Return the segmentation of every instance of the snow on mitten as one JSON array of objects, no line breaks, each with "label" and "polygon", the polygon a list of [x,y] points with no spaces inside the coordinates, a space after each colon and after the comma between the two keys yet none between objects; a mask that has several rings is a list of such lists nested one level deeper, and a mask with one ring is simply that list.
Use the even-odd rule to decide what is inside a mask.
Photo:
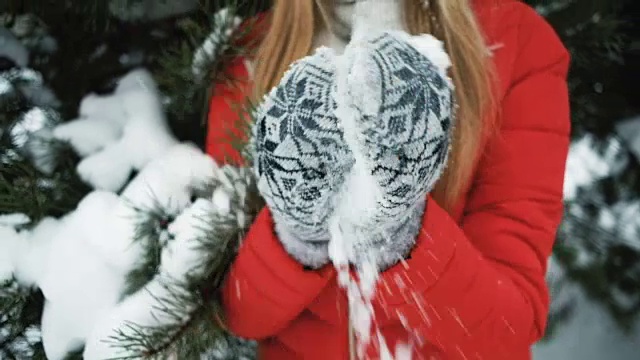
[{"label": "snow on mitten", "polygon": [[[441,43],[430,35],[412,36],[399,30],[398,22],[391,17],[382,23],[388,24],[391,30],[373,31],[370,25],[372,3],[388,6],[399,6],[392,0],[372,0],[358,3],[355,10],[354,35],[337,70],[337,83],[335,97],[337,104],[336,114],[344,127],[344,137],[355,159],[355,164],[347,178],[336,214],[344,239],[349,242],[348,261],[360,263],[368,256],[380,268],[391,266],[406,256],[413,246],[421,225],[427,194],[431,191],[446,166],[450,146],[453,113],[452,84],[446,74],[449,61]],[[376,13],[398,14],[398,11],[376,8]]]},{"label": "snow on mitten", "polygon": [[299,262],[310,267],[320,267],[329,261],[327,248],[329,237],[327,221],[334,208],[333,204],[334,196],[343,182],[344,176],[353,161],[342,135],[342,131],[334,114],[335,103],[331,95],[335,77],[335,53],[327,48],[322,48],[312,55],[295,62],[279,84],[266,97],[264,103],[258,108],[252,143],[259,189],[273,215],[276,231],[286,250]]}]

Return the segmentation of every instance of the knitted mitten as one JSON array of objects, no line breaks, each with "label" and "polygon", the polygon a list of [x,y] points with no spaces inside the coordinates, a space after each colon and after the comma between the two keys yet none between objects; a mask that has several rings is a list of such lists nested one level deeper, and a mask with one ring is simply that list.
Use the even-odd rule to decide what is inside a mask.
[{"label": "knitted mitten", "polygon": [[329,238],[327,221],[333,210],[334,197],[344,180],[344,175],[353,162],[334,113],[335,103],[331,95],[335,77],[335,56],[332,50],[324,47],[315,53],[294,63],[278,85],[265,98],[257,113],[253,137],[254,165],[258,180],[258,187],[272,213],[278,237],[289,254],[301,263],[315,269],[329,262],[327,248]]},{"label": "knitted mitten", "polygon": [[[339,57],[326,48],[293,64],[280,83],[265,98],[257,113],[252,142],[258,187],[273,215],[276,231],[285,249],[302,264],[316,268],[328,263],[329,221],[335,218],[348,245],[348,260],[357,264],[370,258],[381,270],[403,258],[412,248],[419,230],[427,196],[444,169],[449,149],[452,113],[452,89],[444,71],[449,61],[439,42],[430,36],[414,37],[400,31],[398,11],[376,7],[376,13],[392,14],[383,23],[394,31],[375,31],[375,27],[363,21],[354,23],[354,36],[344,55]],[[389,7],[398,5],[396,0],[370,0],[357,4],[361,18],[372,19],[366,12],[372,9],[370,2]]]},{"label": "knitted mitten", "polygon": [[[344,129],[344,138],[355,159],[355,164],[346,178],[335,218],[345,241],[349,243],[348,256],[351,262],[362,263],[367,258],[381,269],[388,267],[405,257],[413,246],[421,225],[426,199],[445,168],[450,146],[453,108],[452,85],[446,74],[448,58],[440,42],[428,35],[412,36],[398,30],[374,31],[367,14],[374,4],[394,7],[394,2],[387,0],[370,0],[357,4],[356,13],[354,36],[337,66],[335,99],[337,103],[336,115]],[[376,12],[384,11],[376,6]]]}]

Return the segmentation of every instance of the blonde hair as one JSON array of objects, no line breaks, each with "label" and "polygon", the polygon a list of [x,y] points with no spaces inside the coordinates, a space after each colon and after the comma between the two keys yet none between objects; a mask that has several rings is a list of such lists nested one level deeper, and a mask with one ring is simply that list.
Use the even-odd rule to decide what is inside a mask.
[{"label": "blonde hair", "polygon": [[[431,195],[446,210],[451,212],[462,195],[465,186],[469,184],[482,139],[493,126],[493,79],[488,50],[478,24],[467,0],[430,0],[426,6],[424,0],[403,0],[405,27],[412,34],[429,33],[443,41],[453,64],[450,73],[456,87],[456,122],[452,150],[447,168]],[[278,83],[291,63],[309,54],[317,31],[327,26],[333,0],[275,0],[270,16],[270,27],[256,54],[255,85],[255,95],[257,100]]]}]

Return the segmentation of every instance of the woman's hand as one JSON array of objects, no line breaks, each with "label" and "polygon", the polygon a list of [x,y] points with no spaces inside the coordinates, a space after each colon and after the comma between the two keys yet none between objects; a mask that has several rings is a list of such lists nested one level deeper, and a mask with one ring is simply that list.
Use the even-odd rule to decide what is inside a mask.
[{"label": "woman's hand", "polygon": [[[293,64],[278,86],[269,93],[258,110],[254,132],[254,154],[259,189],[272,213],[278,235],[286,250],[302,264],[316,268],[328,263],[329,219],[337,216],[351,243],[350,261],[357,262],[371,251],[376,253],[376,261],[380,267],[386,267],[398,261],[410,251],[420,227],[426,197],[439,177],[446,163],[450,139],[452,100],[451,86],[441,65],[447,57],[438,41],[428,36],[414,37],[398,31],[372,33],[349,44],[344,55],[338,56],[328,49],[323,49]],[[356,28],[362,28],[356,19]]]},{"label": "woman's hand", "polygon": [[[351,243],[351,261],[360,262],[369,255],[380,268],[385,268],[402,259],[412,248],[420,227],[426,199],[445,168],[451,140],[453,101],[452,86],[442,66],[448,60],[440,43],[430,36],[413,37],[403,32],[389,31],[359,39],[348,46],[338,68],[337,83],[337,115],[344,129],[345,139],[355,158],[355,166],[348,177],[338,211],[338,221],[347,241]],[[353,191],[366,186],[368,191]]]},{"label": "woman's hand", "polygon": [[295,62],[284,76],[280,84],[269,93],[258,110],[254,129],[253,148],[259,189],[271,211],[279,238],[288,252],[302,264],[316,268],[329,262],[327,246],[329,240],[328,219],[334,208],[333,201],[353,160],[345,143],[337,119],[334,114],[335,103],[331,94],[335,83],[335,55],[330,49],[322,49],[312,55]]},{"label": "woman's hand", "polygon": [[353,119],[352,125],[353,129],[349,129],[347,118],[341,119],[346,132],[353,131],[351,150],[360,153],[364,164],[382,191],[380,214],[376,221],[391,220],[400,221],[409,209],[430,192],[444,169],[450,145],[453,107],[452,87],[445,74],[436,67],[433,62],[404,40],[388,32],[367,42],[367,46],[348,49],[349,72],[341,86],[346,86],[345,92],[357,114]]}]

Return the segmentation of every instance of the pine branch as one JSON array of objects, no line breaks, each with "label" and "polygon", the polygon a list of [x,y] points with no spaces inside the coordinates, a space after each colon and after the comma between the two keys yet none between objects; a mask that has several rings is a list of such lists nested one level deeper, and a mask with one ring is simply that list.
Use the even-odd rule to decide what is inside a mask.
[{"label": "pine branch", "polygon": [[[228,194],[228,213],[214,212],[196,220],[192,230],[202,235],[192,241],[196,244],[192,251],[202,255],[201,261],[193,264],[186,276],[182,280],[168,277],[160,270],[143,291],[151,291],[155,304],[153,311],[158,320],[158,325],[150,326],[131,323],[122,328],[109,340],[112,346],[123,349],[125,354],[117,359],[141,358],[162,359],[169,354],[174,354],[180,358],[195,358],[209,351],[222,351],[219,347],[226,344],[229,352],[246,352],[248,343],[227,334],[222,323],[223,318],[219,292],[227,271],[230,267],[247,228],[264,204],[257,191],[251,170],[247,168],[238,168],[225,167],[212,182],[213,189],[221,190]],[[147,256],[155,257],[155,249],[151,245],[147,250]],[[217,358],[235,358],[222,356]]]},{"label": "pine branch", "polygon": [[132,204],[128,205],[136,212],[134,241],[142,243],[145,250],[143,257],[132,271],[127,275],[127,285],[123,297],[129,296],[144,287],[157,273],[161,260],[161,256],[162,250],[166,244],[166,226],[173,220],[173,216],[165,211],[156,200],[154,207],[142,209]]},{"label": "pine branch", "polygon": [[[203,4],[200,9],[200,16],[194,16],[179,23],[176,38],[183,39],[174,46],[164,50],[154,67],[161,91],[171,99],[166,109],[175,134],[180,138],[193,140],[197,137],[191,134],[201,134],[205,133],[209,110],[209,102],[213,93],[213,84],[237,82],[228,72],[229,64],[240,57],[250,56],[256,45],[251,43],[238,45],[239,41],[255,30],[254,20],[246,20],[242,27],[238,27],[240,13],[251,16],[257,13],[264,7],[259,1],[239,0],[214,1],[217,12],[211,10],[211,5]],[[194,64],[194,58],[198,63]]]},{"label": "pine branch", "polygon": [[[174,319],[163,326],[155,327],[138,327],[134,324],[111,340],[116,347],[120,344],[129,349],[138,349],[137,354],[149,358],[163,358],[168,352],[180,358],[196,358],[208,351],[218,352],[213,358],[235,358],[242,356],[233,352],[244,352],[243,358],[253,357],[252,343],[238,339],[226,333],[222,324],[222,309],[218,292],[234,258],[247,227],[264,204],[257,190],[252,171],[248,168],[233,170],[227,168],[211,184],[212,189],[225,189],[229,196],[229,213],[225,215],[217,213],[201,221],[201,233],[209,234],[199,239],[198,253],[206,254],[204,259],[191,270],[193,275],[183,282],[166,285],[165,290],[171,295],[158,300],[162,305],[163,318]],[[193,92],[180,92],[193,101],[213,79],[217,81],[234,81],[218,77],[224,61],[243,54],[241,49],[228,50],[232,41],[215,49],[223,49],[209,58],[215,61],[206,67],[213,70],[208,76],[198,77],[193,71],[192,57],[184,55],[193,53],[193,45],[203,42],[192,39],[190,43],[182,43],[181,56],[174,54],[165,58],[164,69],[171,70],[177,75],[164,84],[166,88],[176,91],[185,87],[175,85],[186,79],[192,79],[191,89],[200,82],[202,88]],[[250,151],[245,151],[251,127],[251,104],[237,104],[241,121],[228,130],[232,143],[239,153],[244,154],[246,163],[251,164]],[[148,257],[157,259],[153,245],[146,250]],[[185,110],[174,110],[173,114],[187,114]],[[231,354],[221,354],[223,344]],[[175,104],[194,104],[183,99]],[[205,101],[212,95],[207,87]],[[207,115],[207,106],[200,116]],[[221,28],[228,30],[229,22]],[[156,261],[153,266],[161,265]],[[207,34],[200,32],[200,37]],[[233,54],[226,59],[228,53]]]},{"label": "pine branch", "polygon": [[[113,25],[111,13],[109,8],[110,2],[106,0],[67,0],[63,1],[51,0],[4,0],[0,5],[0,14],[4,13],[12,15],[27,14],[33,14],[41,18],[62,18],[66,15],[69,16],[82,15],[85,19],[82,29],[94,31],[104,30]],[[143,0],[123,0],[122,6],[130,6]]]},{"label": "pine branch", "polygon": [[526,2],[534,6],[554,27],[571,54],[572,62],[569,77],[571,100],[573,135],[574,139],[579,138],[586,133],[592,133],[603,138],[612,132],[615,121],[629,116],[632,108],[618,92],[620,85],[627,74],[623,72],[621,65],[625,49],[630,46],[632,39],[625,34],[631,24],[623,20],[622,9],[625,1],[591,0],[527,0]]},{"label": "pine branch", "polygon": [[78,178],[74,172],[61,172],[48,176],[41,173],[26,159],[21,159],[4,165],[0,171],[0,214],[23,213],[36,222],[47,216],[61,216],[74,209],[78,202],[88,191],[88,187]]},{"label": "pine branch", "polygon": [[14,279],[0,283],[0,358],[23,360],[31,359],[36,360],[46,360],[38,332],[34,330],[38,326],[44,300],[40,293],[21,287]]},{"label": "pine branch", "polygon": [[607,153],[606,160],[608,164],[617,163],[625,165],[607,176],[580,189],[575,199],[565,204],[565,217],[560,229],[554,251],[554,255],[562,265],[569,279],[581,286],[590,297],[605,307],[623,331],[630,331],[640,312],[640,245],[636,242],[640,235],[640,223],[637,219],[637,213],[640,209],[640,178],[639,165],[625,148],[611,147],[616,137],[611,137],[606,141],[592,143],[595,153]]},{"label": "pine branch", "polygon": [[188,286],[169,280],[160,280],[164,293],[163,297],[152,295],[156,301],[154,308],[158,318],[162,318],[169,325],[149,326],[142,326],[132,323],[127,324],[123,329],[118,329],[115,335],[110,338],[112,346],[125,349],[128,353],[133,354],[114,358],[119,359],[157,358],[168,352],[175,341],[182,335],[192,322],[189,318],[185,321],[183,305],[197,304],[201,302],[199,294],[189,291],[182,291]]}]

